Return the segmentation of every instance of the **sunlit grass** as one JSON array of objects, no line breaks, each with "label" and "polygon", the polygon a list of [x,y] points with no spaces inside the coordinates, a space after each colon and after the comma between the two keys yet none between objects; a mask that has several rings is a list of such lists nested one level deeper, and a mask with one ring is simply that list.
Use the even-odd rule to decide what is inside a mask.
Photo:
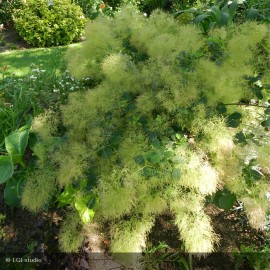
[{"label": "sunlit grass", "polygon": [[[21,76],[25,75],[29,73],[31,64],[33,64],[37,66],[41,65],[42,69],[49,71],[49,70],[53,69],[60,70],[66,67],[66,61],[64,60],[64,56],[68,46],[61,46],[63,47],[41,48],[30,49],[20,50],[14,50],[0,53],[0,68],[7,66],[7,68],[4,75],[10,75],[15,74],[13,75]],[[72,46],[80,46],[80,44],[73,44]]]}]

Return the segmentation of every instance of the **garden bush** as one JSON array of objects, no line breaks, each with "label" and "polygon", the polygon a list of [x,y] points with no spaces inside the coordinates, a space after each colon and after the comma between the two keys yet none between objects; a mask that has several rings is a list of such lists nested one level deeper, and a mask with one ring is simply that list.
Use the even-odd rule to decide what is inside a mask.
[{"label": "garden bush", "polygon": [[15,9],[18,9],[21,5],[21,1],[19,0],[1,0],[0,3],[0,24],[3,23],[6,25],[11,24],[12,22],[12,15]]},{"label": "garden bush", "polygon": [[34,46],[41,47],[45,47],[70,44],[71,42],[79,39],[83,31],[86,21],[80,7],[70,2],[70,0],[55,0],[51,1],[43,0],[30,0],[24,2],[21,7],[14,12],[13,18],[15,27],[21,37],[28,43]]},{"label": "garden bush", "polygon": [[[260,80],[254,74],[258,67],[256,61],[260,44],[269,49],[270,39],[267,26],[253,22],[248,22],[235,28],[214,30],[206,39],[197,26],[180,24],[172,16],[157,10],[147,18],[130,7],[125,7],[114,18],[100,17],[88,24],[85,31],[87,40],[81,47],[68,50],[69,69],[76,78],[95,77],[101,83],[84,93],[71,93],[67,104],[62,107],[60,120],[66,131],[59,135],[57,116],[49,112],[35,119],[33,130],[39,138],[33,152],[38,157],[37,169],[27,178],[22,197],[23,206],[33,211],[39,211],[58,193],[58,206],[69,205],[72,211],[76,209],[83,223],[109,221],[111,237],[111,251],[121,255],[127,259],[127,253],[141,251],[145,245],[147,235],[151,230],[157,216],[168,212],[172,214],[186,252],[211,252],[220,237],[213,230],[210,218],[203,210],[208,197],[215,194],[216,204],[225,209],[230,208],[235,201],[235,196],[243,201],[251,225],[255,228],[261,228],[265,223],[269,203],[265,195],[269,188],[269,140],[259,141],[260,135],[269,138],[267,116],[267,90],[259,86],[269,81],[267,64],[262,68]],[[62,249],[70,251],[70,241],[65,242],[66,236],[63,232],[60,241]],[[269,51],[264,54],[269,63]],[[247,150],[252,148],[252,154]],[[261,107],[254,106],[262,103]]]}]

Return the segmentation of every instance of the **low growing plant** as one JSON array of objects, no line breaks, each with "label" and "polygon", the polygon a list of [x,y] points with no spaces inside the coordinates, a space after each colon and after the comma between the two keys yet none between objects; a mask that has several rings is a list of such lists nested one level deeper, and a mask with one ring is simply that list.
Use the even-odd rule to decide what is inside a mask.
[{"label": "low growing plant", "polygon": [[[61,104],[67,103],[68,93],[79,91],[84,91],[88,86],[95,85],[96,81],[92,78],[87,78],[80,80],[75,79],[63,66],[60,71],[56,68],[58,65],[56,65],[46,69],[41,65],[32,64],[28,75],[19,77],[19,76],[10,75],[6,72],[3,76],[4,77],[0,82],[0,125],[1,129],[0,138],[0,148],[4,143],[4,137],[27,123],[31,118],[36,116],[40,113],[47,109],[57,110]],[[59,61],[59,57],[55,58]]]},{"label": "low growing plant", "polygon": [[26,164],[23,157],[28,143],[30,127],[29,125],[22,127],[18,130],[13,132],[5,138],[5,144],[6,152],[2,152],[0,156],[0,184],[6,184],[4,191],[4,197],[6,202],[13,212],[14,207],[20,206],[20,197],[23,183],[24,179],[21,175],[21,172],[18,171],[18,166],[21,166],[22,168],[26,168]]},{"label": "low growing plant", "polygon": [[143,265],[143,269],[145,270],[162,269],[167,269],[168,268],[173,270],[174,269],[193,270],[193,265],[192,254],[187,254],[189,255],[179,252],[169,252],[170,248],[166,243],[160,242],[157,246],[151,247],[148,248],[144,250],[144,255],[142,259]]}]

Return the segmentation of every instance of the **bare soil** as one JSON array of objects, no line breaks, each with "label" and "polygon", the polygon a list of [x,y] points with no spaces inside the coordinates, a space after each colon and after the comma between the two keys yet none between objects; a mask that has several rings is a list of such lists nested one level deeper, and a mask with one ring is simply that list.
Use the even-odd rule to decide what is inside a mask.
[{"label": "bare soil", "polygon": [[32,48],[32,47],[25,42],[18,34],[15,29],[11,26],[10,26],[7,28],[0,29],[0,53],[3,52],[11,50],[22,50]]}]

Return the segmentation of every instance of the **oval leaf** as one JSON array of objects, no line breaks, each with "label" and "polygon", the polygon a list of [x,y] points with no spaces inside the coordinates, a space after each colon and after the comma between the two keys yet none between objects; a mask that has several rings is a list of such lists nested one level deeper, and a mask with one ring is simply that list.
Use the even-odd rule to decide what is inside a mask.
[{"label": "oval leaf", "polygon": [[12,178],[10,179],[9,179],[6,185],[4,192],[4,197],[6,202],[8,206],[12,208],[21,206],[20,205],[20,202],[19,193],[21,190],[22,181],[16,181]]},{"label": "oval leaf", "polygon": [[138,164],[143,165],[145,162],[145,160],[143,156],[139,155],[139,156],[134,157],[134,161]]},{"label": "oval leaf", "polygon": [[23,155],[25,151],[26,147],[28,143],[29,135],[29,128],[21,128],[20,130],[13,132],[8,136],[5,139],[5,144],[7,152],[11,155],[19,155],[17,154]]},{"label": "oval leaf", "polygon": [[257,18],[259,14],[259,10],[258,9],[250,8],[252,9],[248,10],[247,15],[248,19],[249,19],[253,20]]},{"label": "oval leaf", "polygon": [[0,184],[4,183],[13,175],[14,169],[14,168],[11,157],[9,156],[0,156]]},{"label": "oval leaf", "polygon": [[153,155],[152,154],[150,161],[151,163],[155,164],[160,162],[161,161],[161,157],[157,154]]},{"label": "oval leaf", "polygon": [[146,167],[144,168],[143,169],[143,174],[145,177],[149,177],[153,175],[153,170],[151,168],[147,167]]},{"label": "oval leaf", "polygon": [[268,115],[270,114],[270,108],[269,108],[265,110],[264,113]]},{"label": "oval leaf", "polygon": [[221,209],[227,210],[231,209],[236,201],[236,196],[232,194],[228,194],[230,195],[222,196],[221,196],[219,200],[219,204],[218,207],[223,208]]},{"label": "oval leaf", "polygon": [[262,126],[265,127],[270,127],[270,116],[268,119],[262,122],[261,123]]}]

